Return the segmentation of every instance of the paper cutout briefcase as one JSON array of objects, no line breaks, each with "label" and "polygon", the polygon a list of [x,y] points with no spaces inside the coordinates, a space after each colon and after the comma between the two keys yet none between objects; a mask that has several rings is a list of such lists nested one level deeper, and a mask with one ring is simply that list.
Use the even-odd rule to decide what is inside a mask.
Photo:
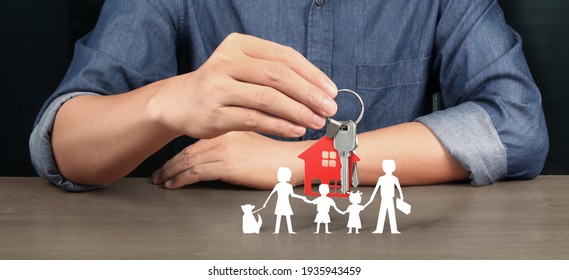
[{"label": "paper cutout briefcase", "polygon": [[402,212],[407,215],[409,215],[411,211],[411,205],[405,202],[399,198],[397,198],[396,201],[396,208]]}]

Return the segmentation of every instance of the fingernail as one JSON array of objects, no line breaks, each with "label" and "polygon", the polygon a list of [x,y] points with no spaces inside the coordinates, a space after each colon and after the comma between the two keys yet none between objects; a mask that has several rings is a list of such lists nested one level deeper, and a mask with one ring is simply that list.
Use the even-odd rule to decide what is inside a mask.
[{"label": "fingernail", "polygon": [[155,171],[152,175],[152,180],[155,184],[158,180],[158,171]]},{"label": "fingernail", "polygon": [[169,188],[172,183],[172,182],[173,181],[169,180],[165,182],[164,185],[166,188]]},{"label": "fingernail", "polygon": [[326,98],[323,103],[324,111],[327,116],[331,116],[335,114],[337,110],[337,106],[335,102],[331,99]]},{"label": "fingernail", "polygon": [[324,83],[324,87],[326,92],[329,96],[333,98],[337,95],[338,91],[338,90],[335,84],[331,81],[327,81]]}]

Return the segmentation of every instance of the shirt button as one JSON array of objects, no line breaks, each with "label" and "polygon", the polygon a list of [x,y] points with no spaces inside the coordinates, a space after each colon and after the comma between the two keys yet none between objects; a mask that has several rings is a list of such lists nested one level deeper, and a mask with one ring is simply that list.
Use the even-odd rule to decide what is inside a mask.
[{"label": "shirt button", "polygon": [[315,0],[316,5],[319,6],[323,5],[325,1],[326,0]]}]

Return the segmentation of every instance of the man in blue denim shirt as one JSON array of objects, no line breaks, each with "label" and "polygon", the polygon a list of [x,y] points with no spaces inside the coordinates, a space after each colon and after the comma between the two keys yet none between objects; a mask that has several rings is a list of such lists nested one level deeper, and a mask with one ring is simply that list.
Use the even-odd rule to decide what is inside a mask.
[{"label": "man in blue denim shirt", "polygon": [[[364,99],[366,113],[358,127],[360,144],[357,153],[361,159],[359,173],[362,184],[373,185],[380,173],[380,162],[390,157],[398,162],[398,176],[403,184],[428,184],[470,178],[474,185],[490,184],[502,178],[528,179],[540,174],[548,149],[548,140],[539,91],[533,81],[522,52],[520,37],[504,21],[502,11],[495,0],[427,1],[417,0],[317,1],[106,1],[95,29],[76,44],[74,59],[62,83],[41,110],[30,139],[30,147],[34,166],[40,175],[66,190],[81,191],[110,183],[126,175],[147,158],[179,136],[203,139],[184,148],[153,175],[153,181],[169,188],[177,188],[203,180],[219,180],[260,188],[273,187],[276,167],[287,166],[293,170],[293,183],[301,184],[304,164],[296,156],[324,134],[325,118],[333,115],[336,120],[354,119],[359,112],[359,104],[347,94],[336,95],[337,88],[355,89]],[[432,113],[431,96],[440,92],[441,110]],[[257,133],[296,138],[303,141],[284,141],[280,138],[269,138]]]}]

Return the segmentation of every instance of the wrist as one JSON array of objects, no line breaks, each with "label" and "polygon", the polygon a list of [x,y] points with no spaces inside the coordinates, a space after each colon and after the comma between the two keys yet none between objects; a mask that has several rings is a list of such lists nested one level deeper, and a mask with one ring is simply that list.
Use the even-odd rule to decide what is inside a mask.
[{"label": "wrist", "polygon": [[144,114],[145,120],[149,125],[152,128],[162,135],[170,139],[174,139],[185,134],[174,126],[174,122],[168,108],[171,107],[165,101],[166,99],[162,97],[166,95],[175,87],[175,85],[179,76],[174,77],[155,82],[144,87],[148,96],[145,106],[145,112]]}]

